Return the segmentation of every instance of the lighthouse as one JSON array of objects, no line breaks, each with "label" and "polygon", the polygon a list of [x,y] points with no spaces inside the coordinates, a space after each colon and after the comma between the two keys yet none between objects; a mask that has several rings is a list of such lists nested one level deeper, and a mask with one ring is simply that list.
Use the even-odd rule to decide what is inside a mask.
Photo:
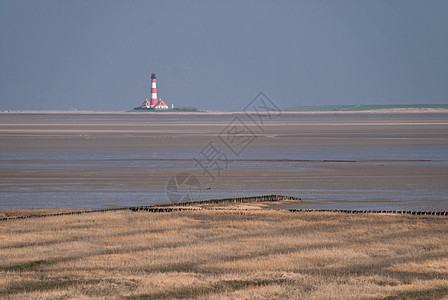
[{"label": "lighthouse", "polygon": [[151,97],[150,106],[151,108],[155,108],[157,104],[157,96],[156,81],[156,77],[155,73],[152,73],[151,76]]},{"label": "lighthouse", "polygon": [[151,75],[151,95],[150,100],[146,99],[139,107],[134,108],[134,110],[165,110],[169,109],[168,105],[161,99],[157,100],[156,76],[153,72]]}]

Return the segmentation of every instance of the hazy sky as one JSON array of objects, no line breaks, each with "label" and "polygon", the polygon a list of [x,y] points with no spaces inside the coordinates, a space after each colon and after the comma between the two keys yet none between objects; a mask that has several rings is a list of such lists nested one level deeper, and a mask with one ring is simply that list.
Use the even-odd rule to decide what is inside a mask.
[{"label": "hazy sky", "polygon": [[177,106],[196,106],[201,109],[216,110],[241,110],[259,91],[263,91],[281,108],[299,105],[362,104],[448,103],[448,1],[419,0],[287,1],[170,1],[32,0],[0,0],[0,110],[24,109],[91,110],[127,110],[139,105],[150,96],[149,73],[156,72],[159,96],[169,104],[173,103]]}]

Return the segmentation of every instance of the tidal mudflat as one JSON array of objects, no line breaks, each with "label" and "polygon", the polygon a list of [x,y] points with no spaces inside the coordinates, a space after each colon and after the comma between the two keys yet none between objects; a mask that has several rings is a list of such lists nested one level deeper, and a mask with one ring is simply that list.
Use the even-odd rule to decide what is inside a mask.
[{"label": "tidal mudflat", "polygon": [[[167,195],[167,182],[176,174],[184,172],[194,175],[200,182],[200,188],[196,189],[194,197],[201,200],[267,194],[282,194],[303,198],[301,206],[289,208],[433,210],[448,210],[448,113],[285,113],[265,119],[261,126],[243,114],[193,113],[189,114],[75,113],[56,114],[30,113],[1,113],[0,121],[0,209],[35,209],[39,208],[80,209],[143,205],[169,202]],[[216,163],[205,169],[203,161],[214,154]],[[231,136],[236,117],[243,131]]]}]

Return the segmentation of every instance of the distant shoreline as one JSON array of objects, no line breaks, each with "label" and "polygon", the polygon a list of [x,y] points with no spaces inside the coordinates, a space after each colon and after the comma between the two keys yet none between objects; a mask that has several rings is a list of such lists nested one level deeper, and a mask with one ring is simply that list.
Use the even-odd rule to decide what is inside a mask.
[{"label": "distant shoreline", "polygon": [[369,111],[391,109],[448,109],[448,104],[385,104],[357,104],[355,105],[302,105],[293,107],[285,108],[284,111]]},{"label": "distant shoreline", "polygon": [[[170,115],[240,115],[249,113],[250,114],[257,114],[261,112],[251,111],[246,112],[240,111],[208,111],[186,112],[178,111],[180,112],[144,112],[122,111],[70,111],[48,110],[0,110],[0,115],[9,114],[62,114],[91,115],[95,114],[102,115],[114,114],[127,115],[161,114]],[[392,108],[388,109],[375,109],[371,110],[349,111],[340,110],[332,111],[290,111],[286,110],[281,112],[281,114],[290,115],[313,115],[344,114],[407,114],[430,113],[448,113],[448,109],[442,108]],[[275,111],[270,113],[275,114]],[[262,112],[265,114],[268,112]]]}]

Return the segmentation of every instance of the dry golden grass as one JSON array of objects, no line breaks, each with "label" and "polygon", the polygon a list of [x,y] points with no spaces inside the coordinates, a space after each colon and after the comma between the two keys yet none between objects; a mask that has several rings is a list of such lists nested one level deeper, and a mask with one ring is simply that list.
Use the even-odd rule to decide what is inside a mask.
[{"label": "dry golden grass", "polygon": [[296,213],[262,209],[262,204],[241,206],[201,207],[204,209],[169,213],[158,213],[123,211],[94,213],[1,221],[0,226],[0,298],[141,298],[260,299],[273,298],[296,299],[357,299],[374,298],[403,299],[439,299],[448,296],[448,218],[440,216],[422,216],[379,214],[356,214],[309,212]]}]

